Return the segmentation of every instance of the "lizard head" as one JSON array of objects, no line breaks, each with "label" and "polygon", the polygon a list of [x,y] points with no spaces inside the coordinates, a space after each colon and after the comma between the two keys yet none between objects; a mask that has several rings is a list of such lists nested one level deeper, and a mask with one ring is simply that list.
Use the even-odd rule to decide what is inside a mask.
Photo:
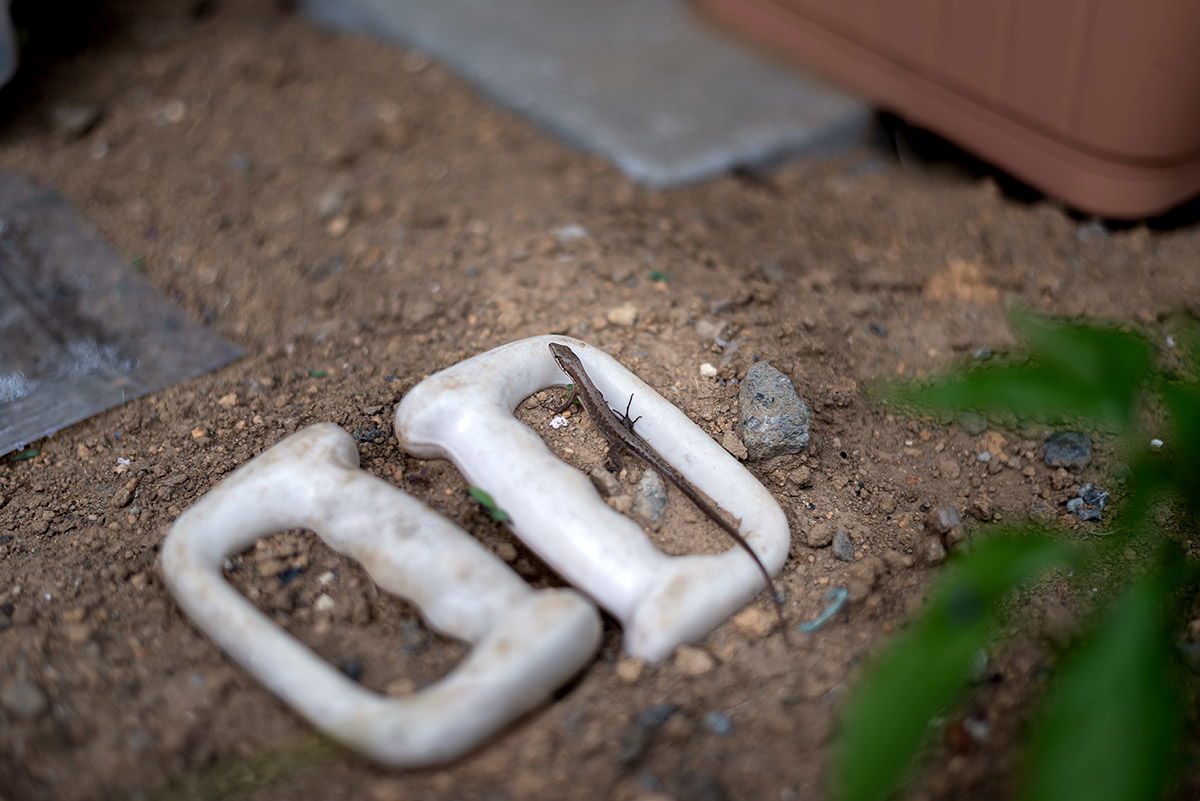
[{"label": "lizard head", "polygon": [[560,343],[550,343],[549,348],[556,362],[563,371],[569,373],[568,366],[573,363],[578,363],[578,358],[568,346]]}]

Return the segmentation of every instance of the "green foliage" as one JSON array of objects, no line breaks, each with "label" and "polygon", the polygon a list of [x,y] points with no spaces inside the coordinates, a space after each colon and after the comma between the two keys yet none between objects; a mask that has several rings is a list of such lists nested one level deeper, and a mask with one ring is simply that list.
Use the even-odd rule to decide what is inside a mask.
[{"label": "green foliage", "polygon": [[1162,611],[1170,606],[1170,585],[1162,569],[1140,578],[1115,604],[1110,615],[1100,620],[1078,650],[1064,662],[1033,734],[1027,801],[1060,801],[1072,798],[1105,801],[1159,797],[1175,763],[1182,718],[1173,673],[1172,632]]},{"label": "green foliage", "polygon": [[508,513],[499,507],[491,495],[483,489],[471,486],[468,490],[469,494],[481,505],[493,520],[501,523],[510,521],[511,517]]},{"label": "green foliage", "polygon": [[[1010,319],[1025,349],[1022,353],[952,372],[919,384],[894,384],[880,391],[885,400],[929,415],[975,411],[1008,422],[1064,423],[1115,433],[1130,471],[1108,537],[1074,543],[1028,524],[974,534],[972,548],[955,556],[917,620],[868,667],[847,707],[834,767],[834,797],[842,801],[875,801],[886,798],[904,777],[931,732],[931,721],[952,708],[967,690],[972,654],[1002,634],[1006,600],[1055,568],[1070,568],[1080,586],[1098,587],[1092,625],[1058,664],[1045,703],[1032,728],[1022,797],[1030,801],[1151,801],[1162,796],[1179,767],[1179,672],[1174,640],[1181,626],[1181,595],[1195,591],[1196,573],[1173,540],[1193,545],[1200,522],[1200,327],[1190,320],[1182,336],[1185,370],[1172,374],[1156,364],[1154,345],[1138,334],[1107,325],[1047,319],[1017,309]],[[1154,522],[1163,506],[1177,512],[1170,533]],[[1128,551],[1151,555],[1140,563],[1123,557]],[[1148,446],[1152,435],[1167,442],[1159,451]]]},{"label": "green foliage", "polygon": [[955,700],[969,676],[975,655],[995,632],[1007,591],[1045,573],[1050,568],[1069,564],[1070,551],[1065,544],[1041,534],[1010,531],[994,533],[974,549],[970,559],[959,560],[944,573],[925,613],[874,666],[849,704],[835,772],[841,801],[869,801],[883,796],[906,772],[911,756],[928,736],[930,720]]}]

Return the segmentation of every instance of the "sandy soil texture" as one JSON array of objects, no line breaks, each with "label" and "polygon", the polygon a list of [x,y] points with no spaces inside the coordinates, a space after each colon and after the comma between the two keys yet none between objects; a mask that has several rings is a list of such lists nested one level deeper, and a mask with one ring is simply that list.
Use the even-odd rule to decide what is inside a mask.
[{"label": "sandy soil texture", "polygon": [[[1011,343],[1004,305],[1127,321],[1163,341],[1164,320],[1185,305],[1200,306],[1200,236],[1194,228],[1105,230],[1046,202],[1018,202],[990,180],[901,164],[871,149],[673,191],[649,192],[488,102],[430,59],[365,39],[333,34],[270,2],[165,3],[110,3],[88,49],[41,69],[0,133],[0,167],[56,186],[167,297],[247,350],[246,357],[221,371],[101,414],[37,444],[37,458],[0,463],[0,693],[0,799],[186,798],[405,799],[822,799],[838,712],[860,666],[911,616],[934,574],[923,524],[929,507],[954,506],[971,531],[987,520],[1031,514],[1055,520],[1083,481],[1104,481],[1112,446],[1099,440],[1092,465],[1075,475],[1045,465],[1039,431],[976,431],[912,420],[875,405],[864,390],[879,377],[914,376]],[[622,658],[620,632],[609,619],[598,658],[567,689],[468,758],[446,768],[399,774],[312,744],[307,726],[192,627],[164,590],[156,552],[171,521],[232,469],[304,425],[330,420],[359,435],[362,466],[454,519],[537,587],[562,582],[478,506],[451,465],[403,454],[391,432],[391,407],[424,376],[505,341],[552,331],[582,338],[609,351],[720,441],[736,430],[738,378],[759,358],[788,373],[813,410],[811,447],[803,454],[747,463],[788,513],[792,553],[779,578],[791,624],[817,616],[830,586],[858,586],[857,598],[814,635],[763,636],[754,615],[722,626],[679,658],[647,666]],[[234,560],[229,578],[288,631],[371,688],[400,695],[437,678],[462,657],[463,647],[430,633],[408,605],[377,591],[363,572],[304,532],[283,532]],[[1007,795],[1026,711],[1071,614],[1059,598],[1033,602],[1015,647],[992,655],[989,677],[938,739],[930,768],[907,790],[910,798],[998,798]],[[587,424],[549,431],[556,391],[530,399],[519,414],[585,472],[603,466],[605,445]],[[718,529],[673,494],[659,542],[675,553],[726,548]],[[820,544],[839,529],[849,533],[856,562],[841,561]],[[60,113],[65,103],[93,112],[85,127]],[[983,739],[964,735],[963,717],[986,723]],[[675,709],[661,726],[646,726],[645,711]]]}]

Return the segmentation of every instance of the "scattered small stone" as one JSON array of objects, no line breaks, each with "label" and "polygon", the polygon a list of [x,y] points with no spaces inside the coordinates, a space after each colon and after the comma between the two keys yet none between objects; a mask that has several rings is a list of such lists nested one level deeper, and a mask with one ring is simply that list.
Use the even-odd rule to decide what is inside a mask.
[{"label": "scattered small stone", "polygon": [[882,558],[869,556],[855,563],[850,569],[846,585],[847,593],[847,600],[853,603],[857,603],[866,599],[875,587],[879,578],[887,570]]},{"label": "scattered small stone", "polygon": [[339,182],[327,188],[318,195],[313,202],[314,211],[321,220],[328,220],[342,213],[346,207],[346,186]]},{"label": "scattered small stone", "polygon": [[610,309],[606,313],[605,317],[608,322],[614,325],[628,327],[635,325],[638,317],[638,309],[632,304],[627,303]]},{"label": "scattered small stone", "polygon": [[325,593],[321,593],[315,600],[313,606],[314,609],[319,612],[332,610],[335,606],[335,601],[331,596]]},{"label": "scattered small stone", "polygon": [[723,448],[740,461],[746,460],[749,454],[748,449],[733,429],[729,429],[723,434],[721,444]]},{"label": "scattered small stone", "polygon": [[83,137],[97,125],[103,115],[99,107],[82,104],[63,103],[55,106],[51,113],[54,125],[59,134],[66,139],[78,139]]},{"label": "scattered small stone", "polygon": [[617,761],[624,766],[628,767],[639,761],[649,749],[658,730],[678,712],[678,705],[671,703],[664,703],[645,708],[636,719],[628,724],[621,735],[617,753]]},{"label": "scattered small stone", "polygon": [[222,408],[231,408],[237,405],[238,399],[236,393],[229,393],[220,397],[217,402]]},{"label": "scattered small stone", "polygon": [[350,222],[350,218],[345,215],[340,215],[329,220],[326,227],[326,231],[329,236],[333,238],[339,238],[345,234],[349,228]]},{"label": "scattered small stone", "polygon": [[1102,511],[1106,506],[1110,497],[1108,492],[1102,490],[1091,483],[1085,483],[1080,489],[1077,497],[1070,499],[1066,505],[1068,511],[1075,514],[1085,521],[1099,521],[1102,517]]},{"label": "scattered small stone", "polygon": [[1064,468],[1059,468],[1050,475],[1050,480],[1051,488],[1057,491],[1065,489],[1073,484],[1075,480],[1073,476]]},{"label": "scattered small stone", "polygon": [[839,529],[833,537],[832,546],[833,555],[840,560],[850,562],[854,560],[854,545],[847,531],[843,529]]},{"label": "scattered small stone", "polygon": [[989,463],[992,459],[992,454],[988,451],[982,451],[977,453],[975,458],[977,462],[984,463]]},{"label": "scattered small stone", "polygon": [[945,560],[947,553],[940,537],[932,536],[926,538],[922,552],[922,557],[925,563],[929,565],[935,565],[939,564]]},{"label": "scattered small stone", "polygon": [[560,244],[564,244],[575,240],[586,239],[589,235],[587,231],[583,226],[576,224],[568,224],[551,230],[551,236]]},{"label": "scattered small stone", "polygon": [[207,437],[207,431],[202,428],[195,428],[190,432],[192,438],[197,440],[202,439]]},{"label": "scattered small stone", "polygon": [[976,436],[982,434],[987,430],[988,422],[986,418],[978,414],[971,412],[963,412],[958,417],[958,423],[969,435]]},{"label": "scattered small stone", "polygon": [[1105,508],[1110,497],[1109,493],[1102,490],[1092,483],[1085,483],[1081,488],[1079,492],[1079,496],[1087,505],[1103,509]]},{"label": "scattered small stone", "polygon": [[807,546],[815,548],[821,548],[829,546],[832,542],[837,529],[835,525],[830,521],[819,521],[809,527],[805,533]]},{"label": "scattered small stone", "polygon": [[791,482],[800,488],[807,488],[812,486],[813,470],[806,465],[802,465],[789,473],[788,477]]},{"label": "scattered small stone", "polygon": [[702,377],[709,378],[715,378],[718,374],[718,369],[710,363],[704,362],[699,367],[699,372]]},{"label": "scattered small stone", "polygon": [[1149,445],[1151,449],[1157,451],[1162,449],[1164,445],[1164,440],[1157,438],[1153,438],[1149,441]]},{"label": "scattered small stone", "polygon": [[597,467],[589,471],[589,477],[604,497],[611,497],[620,493],[622,488],[619,480],[615,475],[604,469]]},{"label": "scattered small stone", "polygon": [[991,521],[994,516],[994,508],[991,499],[985,494],[980,494],[972,498],[967,505],[965,511],[968,515],[982,522]]},{"label": "scattered small stone", "polygon": [[517,560],[518,556],[518,552],[515,546],[509,542],[501,542],[495,548],[495,552],[498,557],[507,564],[511,564]]},{"label": "scattered small stone", "polygon": [[114,508],[122,508],[129,505],[134,495],[134,487],[130,487],[128,484],[116,490],[110,500],[111,504]]},{"label": "scattered small stone", "polygon": [[1046,464],[1052,467],[1070,468],[1076,470],[1084,468],[1091,462],[1092,452],[1092,444],[1089,437],[1081,432],[1073,431],[1058,431],[1046,438],[1044,445],[1044,457]]},{"label": "scattered small stone", "polygon": [[972,353],[972,358],[981,361],[985,361],[990,359],[995,355],[991,349],[984,347],[976,348]]},{"label": "scattered small stone", "polygon": [[0,702],[4,707],[17,716],[23,718],[33,718],[43,713],[48,708],[48,700],[45,694],[37,684],[29,680],[23,679],[16,679],[7,683],[0,692]]},{"label": "scattered small stone", "polygon": [[961,468],[957,461],[951,458],[945,458],[938,461],[938,471],[940,476],[951,480],[955,480],[959,478],[961,474]]},{"label": "scattered small stone", "polygon": [[760,459],[802,451],[809,443],[810,410],[799,396],[789,378],[764,360],[751,365],[742,383],[739,395],[742,438],[751,459]]},{"label": "scattered small stone", "polygon": [[880,323],[873,322],[868,325],[868,331],[876,336],[882,338],[886,338],[888,334],[888,330],[886,326]]},{"label": "scattered small stone", "polygon": [[682,645],[676,648],[674,662],[676,669],[685,675],[696,676],[704,674],[712,670],[715,666],[715,660],[707,651],[693,646]]},{"label": "scattered small stone", "polygon": [[664,522],[668,498],[665,485],[657,470],[646,469],[634,490],[632,509],[632,516],[651,530],[659,530]]},{"label": "scattered small stone", "polygon": [[957,509],[947,504],[936,504],[927,511],[924,521],[924,527],[927,533],[939,538],[945,546],[950,547],[965,538],[965,529]]},{"label": "scattered small stone", "polygon": [[616,665],[615,671],[618,677],[624,682],[629,684],[633,684],[639,681],[643,673],[646,666],[645,660],[639,658],[627,656],[622,656],[618,661]]},{"label": "scattered small stone", "polygon": [[768,636],[775,628],[778,621],[777,616],[755,606],[750,606],[737,613],[732,619],[733,625],[741,632],[753,638],[762,638]]},{"label": "scattered small stone", "polygon": [[710,711],[704,715],[704,724],[710,731],[719,736],[723,736],[729,734],[733,728],[733,723],[730,717],[718,711]]},{"label": "scattered small stone", "polygon": [[354,439],[359,442],[380,443],[386,441],[388,435],[385,431],[378,429],[357,429],[353,434]]}]

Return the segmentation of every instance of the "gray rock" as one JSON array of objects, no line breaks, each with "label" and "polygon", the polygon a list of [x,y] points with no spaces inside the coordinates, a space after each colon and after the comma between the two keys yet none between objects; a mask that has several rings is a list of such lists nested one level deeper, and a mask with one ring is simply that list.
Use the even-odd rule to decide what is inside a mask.
[{"label": "gray rock", "polygon": [[0,702],[7,709],[18,717],[27,718],[33,718],[43,713],[48,706],[48,701],[42,689],[34,682],[24,679],[16,679],[6,684],[0,692]]},{"label": "gray rock", "polygon": [[760,459],[803,451],[809,443],[810,410],[798,394],[790,379],[764,360],[754,364],[747,372],[740,390],[740,420],[742,428],[742,440],[747,448],[750,459]]},{"label": "gray rock", "polygon": [[924,527],[926,532],[940,539],[947,546],[951,546],[965,538],[965,529],[961,517],[956,508],[947,504],[936,504],[927,511],[924,521]]},{"label": "gray rock", "polygon": [[1092,483],[1085,483],[1081,488],[1079,492],[1079,498],[1083,500],[1086,505],[1096,507],[1101,510],[1106,507],[1110,496],[1108,492],[1102,490]]},{"label": "gray rock", "polygon": [[1077,515],[1084,521],[1099,521],[1102,517],[1102,511],[1106,506],[1110,497],[1108,492],[1102,490],[1091,483],[1086,483],[1079,489],[1078,497],[1067,500],[1066,507],[1068,511]]},{"label": "gray rock", "polygon": [[1052,467],[1063,467],[1077,470],[1085,467],[1090,463],[1092,454],[1092,444],[1087,435],[1076,431],[1059,431],[1052,434],[1044,441],[1044,457],[1046,464]]},{"label": "gray rock", "polygon": [[832,551],[835,557],[843,561],[852,562],[854,559],[854,545],[847,531],[841,529],[836,532],[833,539]]},{"label": "gray rock", "polygon": [[834,535],[837,527],[831,521],[820,521],[811,525],[805,533],[807,546],[815,548],[821,548],[829,546],[833,540]]},{"label": "gray rock", "polygon": [[632,514],[637,520],[653,530],[658,530],[663,523],[668,499],[665,484],[656,470],[647,469],[643,474],[634,491]]},{"label": "gray rock", "polygon": [[98,107],[81,104],[62,103],[55,106],[51,112],[54,125],[61,136],[66,139],[77,139],[83,137],[97,125],[101,118],[102,112]]},{"label": "gray rock", "polygon": [[671,703],[662,703],[645,708],[636,719],[629,723],[621,734],[616,758],[620,764],[627,767],[637,763],[646,754],[657,732],[679,709],[678,705]]},{"label": "gray rock", "polygon": [[717,711],[709,711],[704,717],[704,725],[712,732],[722,737],[732,731],[733,725],[732,721],[729,716]]},{"label": "gray rock", "polygon": [[969,434],[975,436],[982,434],[988,429],[988,421],[982,416],[978,414],[970,412],[963,412],[958,417],[958,421],[961,427]]}]

